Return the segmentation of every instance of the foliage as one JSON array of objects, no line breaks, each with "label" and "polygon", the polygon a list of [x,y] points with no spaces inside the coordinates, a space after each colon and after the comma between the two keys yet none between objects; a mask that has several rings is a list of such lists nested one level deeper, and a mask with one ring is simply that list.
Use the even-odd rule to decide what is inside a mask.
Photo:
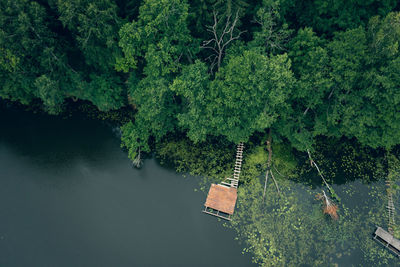
[{"label": "foliage", "polygon": [[[241,18],[247,15],[248,13],[253,15],[254,11],[253,6],[257,8],[259,0],[250,2],[246,0],[191,0],[190,3],[190,15],[189,15],[191,30],[194,36],[205,40],[207,33],[204,26],[213,24],[213,13],[215,12],[220,19],[220,21],[224,23],[229,16],[234,17],[237,13]],[[218,25],[219,28],[223,25]]]},{"label": "foliage", "polygon": [[66,59],[62,47],[57,41],[56,35],[51,31],[47,16],[46,9],[36,2],[32,2],[23,0],[15,1],[0,1],[0,39],[1,62],[0,81],[0,97],[20,102],[24,104],[30,104],[34,98],[39,98],[43,100],[46,107],[51,113],[56,113],[56,105],[62,102],[66,91],[70,89],[67,83],[68,77],[58,77],[58,72],[65,71]]},{"label": "foliage", "polygon": [[[400,81],[399,39],[400,35],[399,13],[391,12],[398,7],[396,1],[370,1],[364,2],[335,0],[328,5],[326,1],[267,0],[251,2],[247,0],[234,1],[198,0],[189,2],[185,0],[161,1],[150,0],[138,1],[91,1],[83,0],[11,1],[5,0],[1,3],[0,36],[0,97],[27,104],[39,98],[49,113],[56,114],[63,111],[65,99],[90,101],[101,111],[118,110],[127,105],[137,111],[134,126],[142,134],[140,147],[151,138],[160,139],[168,133],[185,133],[193,142],[201,142],[211,135],[237,143],[262,134],[268,128],[272,129],[273,139],[281,143],[289,142],[291,146],[303,151],[312,147],[318,135],[355,138],[364,145],[389,149],[398,144],[400,129],[400,94],[398,88]],[[224,30],[226,19],[239,17],[234,30],[225,29],[226,33],[235,36],[240,32],[246,32],[223,53],[220,70],[210,75],[204,63],[211,54],[200,48],[200,41],[208,38],[207,26],[213,23],[213,9],[218,15],[218,31]]]},{"label": "foliage", "polygon": [[[397,80],[397,61],[399,56],[396,44],[399,38],[398,31],[398,13],[389,13],[385,19],[376,17],[371,18],[368,28],[360,27],[342,32],[336,32],[332,41],[327,41],[320,38],[309,28],[299,30],[298,34],[290,43],[290,50],[289,55],[293,60],[293,66],[297,81],[295,93],[289,98],[292,102],[293,112],[287,125],[294,121],[298,129],[310,139],[318,135],[355,138],[363,144],[376,148],[381,147],[390,148],[394,146],[393,140],[398,133],[398,91],[393,87]],[[391,45],[387,43],[376,50],[375,47],[383,43],[382,30],[383,28]],[[295,144],[296,133],[287,138]],[[307,147],[311,146],[313,142],[308,141]],[[304,140],[301,134],[299,140]],[[375,41],[377,37],[381,41]],[[390,70],[386,67],[391,66]]]},{"label": "foliage", "polygon": [[255,179],[259,179],[258,178],[266,168],[266,163],[267,163],[266,159],[268,158],[268,154],[266,150],[263,146],[257,146],[253,147],[248,147],[250,148],[245,147],[244,154],[244,161],[241,172],[240,176],[240,180],[246,183],[248,183]]},{"label": "foliage", "polygon": [[355,28],[359,26],[365,26],[370,18],[375,15],[385,16],[391,11],[395,9],[399,2],[395,0],[384,0],[386,1],[374,0],[361,1],[353,0],[333,0],[329,1],[323,0],[307,0],[303,1],[287,0],[282,0],[283,11],[287,17],[292,18],[288,21],[295,27],[311,27],[320,33],[324,33],[330,35],[337,31]]},{"label": "foliage", "polygon": [[119,51],[117,44],[117,32],[122,23],[122,19],[117,16],[117,7],[114,2],[105,0],[92,1],[84,0],[58,0],[56,4],[60,15],[58,19],[61,21],[62,25],[70,31],[84,55],[86,64],[90,65],[96,69],[111,71],[110,67],[112,68]]},{"label": "foliage", "polygon": [[229,63],[218,72],[216,78],[211,84],[210,97],[213,101],[213,105],[210,105],[212,116],[210,119],[210,124],[217,128],[215,134],[220,134],[225,136],[231,141],[237,143],[241,141],[247,141],[252,134],[257,131],[263,131],[271,126],[279,118],[280,112],[285,109],[286,104],[286,100],[290,92],[293,79],[290,69],[290,62],[285,54],[268,58],[256,51],[244,51],[244,54],[230,59]]},{"label": "foliage", "polygon": [[187,132],[187,136],[196,143],[200,141],[204,141],[209,133],[214,131],[209,123],[209,112],[207,111],[207,107],[212,100],[208,97],[210,84],[209,76],[206,65],[199,61],[197,61],[193,64],[185,67],[182,71],[181,75],[174,79],[173,83],[170,87],[171,90],[183,98],[183,108],[180,114],[176,115],[179,123]]},{"label": "foliage", "polygon": [[96,120],[100,120],[105,121],[113,125],[121,126],[125,124],[134,119],[135,111],[128,107],[124,107],[120,109],[116,110],[103,111],[99,111],[98,108],[89,102],[79,102],[77,103],[68,103],[68,111],[65,115],[69,116],[73,116],[77,114],[85,114],[88,118]]},{"label": "foliage", "polygon": [[262,197],[263,186],[260,180],[254,180],[253,182],[239,188],[237,206],[231,227],[236,230],[239,239],[246,243],[244,251],[253,253],[253,261],[261,266],[298,266],[306,263],[315,266],[342,264],[348,264],[349,255],[356,251],[363,256],[363,266],[369,265],[373,262],[379,262],[383,265],[393,263],[395,257],[373,240],[371,236],[375,225],[384,225],[385,200],[381,197],[384,190],[384,184],[376,185],[365,185],[358,182],[351,183],[335,188],[340,194],[347,196],[342,200],[339,213],[340,217],[337,221],[333,221],[322,213],[321,204],[313,197],[318,191],[308,189],[298,184],[286,181],[280,181],[283,192],[279,198],[272,184],[268,187],[266,201]]},{"label": "foliage", "polygon": [[131,160],[135,160],[139,153],[139,149],[142,151],[149,152],[150,148],[148,142],[149,136],[148,132],[144,131],[140,131],[142,130],[136,125],[134,125],[131,121],[121,126],[121,139],[122,145],[120,146],[127,148],[128,152],[128,156]]},{"label": "foliage", "polygon": [[[396,180],[400,139],[400,17],[398,1],[290,0],[141,0],[137,1],[81,0],[1,0],[0,5],[0,98],[32,106],[40,103],[41,108],[51,114],[57,114],[72,106],[65,104],[77,101],[89,116],[115,121],[121,126],[121,142],[134,162],[141,163],[141,152],[149,152],[156,147],[158,157],[181,171],[212,177],[217,180],[229,175],[232,170],[235,144],[245,141],[247,147],[242,176],[246,188],[240,190],[239,207],[245,208],[237,216],[237,222],[249,224],[239,232],[255,255],[256,262],[267,265],[297,265],[312,258],[315,265],[330,262],[335,252],[324,253],[309,242],[310,230],[322,234],[314,237],[318,244],[332,244],[335,231],[341,231],[339,248],[360,246],[368,259],[385,261],[387,255],[378,251],[370,242],[360,245],[360,238],[367,236],[368,223],[380,223],[377,208],[381,201],[375,188],[370,187],[375,203],[367,203],[374,212],[363,222],[361,237],[355,237],[357,216],[350,213],[350,202],[341,203],[339,224],[327,224],[318,207],[312,204],[311,193],[304,188],[294,191],[293,180],[319,185],[305,155],[299,151],[311,150],[322,171],[329,181],[343,185],[360,178],[365,184],[387,177]],[[272,193],[264,205],[259,197],[261,186],[256,178],[266,170],[267,154],[261,140],[265,139],[266,130],[271,132],[273,143],[272,167],[284,192],[282,199]],[[218,56],[218,70],[214,72],[204,63],[214,55]],[[217,38],[228,44],[217,50]],[[199,48],[205,42],[212,45],[206,49]],[[289,256],[284,253],[290,247],[293,254]]]},{"label": "foliage", "polygon": [[256,23],[260,26],[260,30],[254,32],[254,36],[252,41],[250,44],[251,46],[260,47],[265,47],[265,50],[269,53],[275,53],[279,52],[284,51],[287,43],[292,32],[292,30],[288,29],[288,25],[283,22],[283,18],[280,12],[280,7],[281,1],[277,0],[263,0],[262,4],[256,13],[254,19]]},{"label": "foliage", "polygon": [[[246,187],[241,187],[239,191],[237,207],[237,211],[232,222],[232,227],[236,229],[240,238],[246,242],[246,247],[245,251],[252,252],[254,262],[264,266],[279,266],[294,265],[304,262],[312,263],[310,259],[313,252],[313,242],[309,242],[306,233],[309,233],[309,227],[314,225],[313,220],[319,219],[312,216],[300,216],[304,211],[301,203],[297,202],[294,194],[288,192],[280,199],[273,189],[269,188],[267,195],[267,201],[265,204],[262,197],[262,185],[259,181],[255,181]],[[323,263],[325,256],[318,260]]]},{"label": "foliage", "polygon": [[147,0],[140,7],[138,20],[123,25],[119,32],[120,38],[119,44],[123,51],[124,57],[118,58],[116,69],[127,72],[131,69],[136,69],[139,64],[145,64],[144,73],[147,76],[151,75],[155,76],[160,75],[164,76],[172,72],[176,72],[179,67],[179,58],[185,53],[189,53],[188,46],[191,40],[187,26],[188,6],[186,2],[182,0],[163,1]]},{"label": "foliage", "polygon": [[[386,177],[387,164],[386,163],[384,151],[380,150],[375,150],[361,145],[353,140],[349,140],[345,138],[340,139],[332,138],[325,138],[319,137],[317,140],[313,155],[314,160],[317,162],[323,174],[331,183],[340,184],[359,179],[366,183],[379,180]],[[315,171],[310,165],[306,157],[299,161],[304,163],[300,167],[300,176],[305,183],[309,177],[311,184],[321,184],[320,180]]]},{"label": "foliage", "polygon": [[[124,25],[120,31],[120,43],[125,57],[119,58],[115,68],[127,72],[131,69],[137,69],[140,64],[143,69],[137,70],[144,78],[137,83],[130,84],[129,96],[138,108],[138,112],[135,119],[135,124],[129,123],[122,128],[123,135],[122,140],[123,145],[130,151],[129,155],[132,160],[137,156],[136,152],[141,146],[143,151],[148,151],[148,140],[152,135],[158,140],[174,129],[175,125],[174,115],[177,109],[173,93],[168,87],[171,80],[171,75],[179,70],[181,66],[180,59],[183,53],[189,53],[190,49],[186,46],[190,44],[190,38],[186,23],[188,12],[188,6],[186,2],[181,0],[167,1],[146,0],[140,8],[138,20]],[[137,77],[138,73],[132,72],[132,76]]]},{"label": "foliage", "polygon": [[188,138],[176,137],[174,138],[166,138],[157,143],[156,155],[161,161],[165,165],[174,167],[179,172],[186,172],[195,175],[201,175],[209,178],[216,182],[220,182],[224,178],[230,176],[233,169],[235,148],[231,143],[210,138],[206,142],[200,143],[194,145]]},{"label": "foliage", "polygon": [[395,181],[396,181],[400,180],[400,161],[395,155],[391,154],[390,154],[386,157],[388,157],[388,180]]},{"label": "foliage", "polygon": [[295,157],[293,150],[288,144],[282,143],[273,143],[272,146],[273,155],[272,162],[272,168],[276,171],[277,175],[283,178],[288,178],[293,179],[296,174],[298,170],[298,161]]},{"label": "foliage", "polygon": [[79,62],[71,60],[70,64],[79,71],[79,78],[78,85],[68,95],[84,100],[90,101],[97,106],[100,111],[106,111],[118,109],[125,105],[123,85],[118,74],[114,70],[114,66],[116,59],[120,54],[120,50],[117,44],[117,32],[122,24],[122,19],[118,17],[116,4],[106,0],[94,1],[86,1],[68,0],[64,1],[49,2],[51,5],[59,14],[58,20],[62,23],[64,30],[68,30],[68,42],[77,46],[75,53],[82,54],[84,60]]},{"label": "foliage", "polygon": [[[244,162],[242,168],[240,180],[245,183],[250,183],[257,179],[262,175],[264,175],[267,169],[267,165],[268,153],[267,148],[265,144],[256,144],[252,145],[250,142],[250,147],[245,147],[244,158]],[[272,148],[273,153],[272,158],[271,167],[275,174],[277,178],[283,179],[294,178],[298,169],[298,163],[293,154],[290,147],[281,143],[273,143]]]}]

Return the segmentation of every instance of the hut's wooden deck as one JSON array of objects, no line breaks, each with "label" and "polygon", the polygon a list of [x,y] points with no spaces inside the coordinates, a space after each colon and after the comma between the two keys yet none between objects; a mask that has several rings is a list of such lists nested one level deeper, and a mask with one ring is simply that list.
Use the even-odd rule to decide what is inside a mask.
[{"label": "hut's wooden deck", "polygon": [[[205,208],[204,212],[213,215],[229,220],[231,215],[234,213],[235,206],[237,198],[237,189],[233,187],[230,187],[218,184],[212,184],[209,191],[205,204],[204,203]],[[217,213],[212,212],[217,210]],[[209,209],[214,210],[210,212]],[[225,213],[228,216],[224,216]],[[219,213],[222,212],[222,214]]]},{"label": "hut's wooden deck", "polygon": [[400,257],[400,241],[397,239],[392,236],[394,235],[392,235],[380,227],[377,227],[377,228],[374,234],[374,238],[382,244],[399,257]]}]

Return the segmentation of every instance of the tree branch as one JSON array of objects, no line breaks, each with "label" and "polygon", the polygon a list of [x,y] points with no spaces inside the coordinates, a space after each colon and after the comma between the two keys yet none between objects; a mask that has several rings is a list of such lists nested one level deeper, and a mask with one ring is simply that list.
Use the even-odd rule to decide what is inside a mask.
[{"label": "tree branch", "polygon": [[310,153],[308,149],[307,151],[309,158],[311,166],[317,167],[316,168],[324,183],[331,192],[332,192],[332,190],[322,174],[318,166],[314,161],[312,158]]},{"label": "tree branch", "polygon": [[219,70],[221,64],[222,58],[226,48],[231,42],[240,38],[240,36],[246,31],[240,31],[238,34],[234,35],[235,28],[239,19],[239,15],[237,11],[235,18],[231,23],[231,16],[229,15],[226,20],[225,24],[222,31],[218,30],[219,18],[218,20],[218,15],[214,10],[213,14],[214,24],[211,26],[206,26],[206,30],[212,34],[213,38],[204,41],[200,48],[204,49],[208,49],[212,51],[214,57],[209,57],[209,59],[213,58],[210,69],[212,74],[215,65],[217,65]]}]

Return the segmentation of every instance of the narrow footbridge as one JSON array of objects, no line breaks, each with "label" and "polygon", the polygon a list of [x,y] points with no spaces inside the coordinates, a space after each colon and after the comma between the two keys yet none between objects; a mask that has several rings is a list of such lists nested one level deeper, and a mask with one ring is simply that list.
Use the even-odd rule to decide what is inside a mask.
[{"label": "narrow footbridge", "polygon": [[227,220],[231,220],[231,216],[233,215],[237,198],[237,191],[243,158],[243,151],[244,147],[243,143],[239,143],[237,147],[236,158],[235,166],[233,174],[233,178],[229,177],[227,178],[219,184],[212,184],[209,191],[206,201],[204,205],[205,207],[203,211],[205,213],[222,218]]},{"label": "narrow footbridge", "polygon": [[380,243],[393,253],[398,257],[400,257],[400,242],[398,239],[394,238],[392,234],[386,231],[382,228],[378,226],[374,234],[374,239]]},{"label": "narrow footbridge", "polygon": [[388,231],[385,231],[382,227],[377,227],[374,233],[374,239],[380,243],[393,253],[400,259],[400,241],[394,237],[395,215],[395,209],[393,201],[392,190],[391,192],[392,182],[389,180],[386,181],[387,191],[388,203],[386,207],[388,216]]}]

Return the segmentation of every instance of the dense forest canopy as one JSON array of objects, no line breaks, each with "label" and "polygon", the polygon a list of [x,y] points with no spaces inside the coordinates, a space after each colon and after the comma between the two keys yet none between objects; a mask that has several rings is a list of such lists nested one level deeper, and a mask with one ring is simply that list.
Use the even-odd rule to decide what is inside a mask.
[{"label": "dense forest canopy", "polygon": [[149,141],[161,139],[171,133],[185,134],[194,143],[204,142],[209,138],[222,138],[234,143],[245,142],[255,135],[262,135],[270,128],[275,141],[289,141],[293,148],[307,150],[314,144],[316,136],[357,138],[364,146],[390,148],[400,143],[400,4],[395,0],[346,1],[342,0],[320,1],[268,0],[147,0],[138,1],[80,0],[0,0],[0,97],[25,104],[40,100],[45,110],[52,114],[61,113],[68,99],[89,101],[102,112],[128,107],[136,112],[134,120],[122,126],[122,140],[133,160],[140,151],[150,151]]}]

